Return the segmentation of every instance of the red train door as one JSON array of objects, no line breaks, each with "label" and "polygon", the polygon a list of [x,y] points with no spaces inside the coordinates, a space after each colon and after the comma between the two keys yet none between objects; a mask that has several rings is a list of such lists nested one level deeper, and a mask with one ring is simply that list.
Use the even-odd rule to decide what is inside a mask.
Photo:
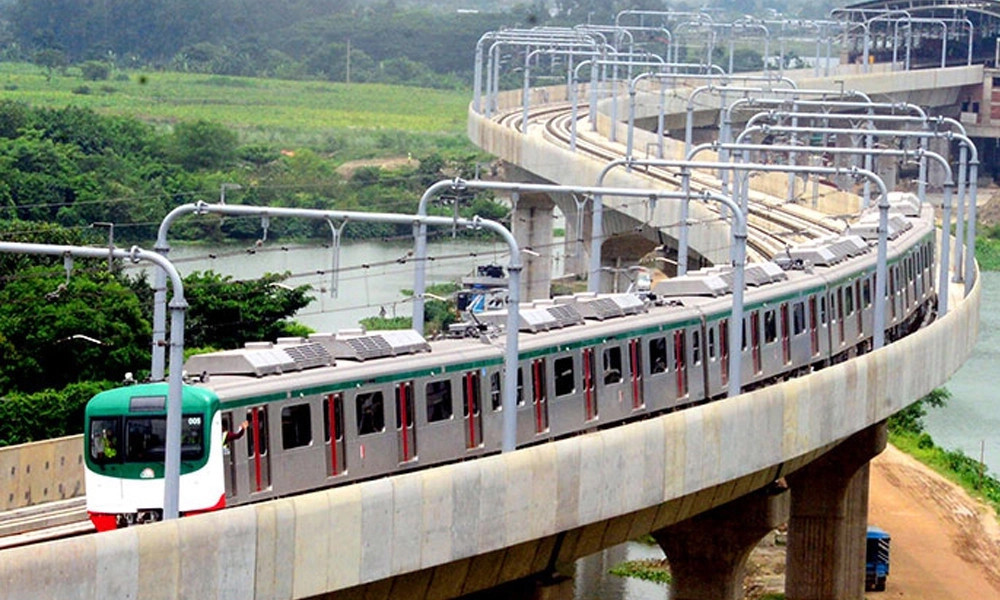
[{"label": "red train door", "polygon": [[234,441],[226,442],[225,437],[227,436],[226,432],[236,431],[233,422],[232,413],[226,412],[221,415],[221,421],[224,441],[222,449],[224,465],[224,481],[227,503],[238,494],[238,483],[236,454]]},{"label": "red train door", "polygon": [[730,350],[729,346],[730,342],[728,328],[728,320],[724,319],[719,322],[720,367],[721,381],[721,386],[727,386],[729,377],[729,354]]},{"label": "red train door", "polygon": [[855,306],[857,317],[857,323],[858,335],[861,336],[864,331],[863,320],[864,306],[862,294],[862,285],[861,280],[856,280],[855,285],[854,294],[856,299]]},{"label": "red train door", "polygon": [[268,426],[267,411],[264,406],[255,406],[247,409],[246,415],[248,424],[247,433],[247,449],[248,455],[250,487],[251,493],[259,492],[269,489],[271,484]]},{"label": "red train door", "polygon": [[335,393],[324,396],[324,420],[325,442],[327,446],[326,459],[328,476],[336,476],[346,472],[346,454],[344,448],[343,399],[342,393]]},{"label": "red train door", "polygon": [[782,353],[783,361],[786,365],[791,363],[790,338],[789,313],[787,302],[780,305],[780,321],[782,345]]},{"label": "red train door", "polygon": [[632,405],[633,411],[644,407],[643,393],[642,389],[641,344],[640,339],[635,338],[628,341],[628,349],[630,372],[630,379],[632,399]]},{"label": "red train door", "polygon": [[481,391],[479,371],[469,371],[462,376],[463,398],[463,415],[465,422],[465,444],[467,449],[473,449],[482,446],[482,441]]},{"label": "red train door", "polygon": [[752,359],[753,370],[756,375],[762,371],[759,326],[759,313],[755,311],[750,314],[750,335]]},{"label": "red train door", "polygon": [[417,445],[415,423],[415,413],[413,393],[413,381],[408,381],[396,385],[395,391],[396,409],[396,421],[398,444],[398,457],[400,463],[405,463],[416,457],[417,451]]},{"label": "red train door", "polygon": [[536,359],[532,361],[532,395],[534,407],[535,419],[535,433],[543,433],[548,430],[547,392],[545,376],[545,359]]},{"label": "red train door", "polygon": [[595,383],[595,353],[594,348],[583,348],[582,353],[583,386],[585,405],[585,420],[590,421],[598,417],[598,406],[595,392],[596,388]]},{"label": "red train door", "polygon": [[676,377],[677,395],[678,399],[685,397],[688,392],[688,387],[686,365],[686,354],[685,331],[674,331],[674,364]]},{"label": "red train door", "polygon": [[836,295],[836,316],[838,323],[840,342],[842,344],[846,343],[844,317],[844,303],[843,288],[838,288]]},{"label": "red train door", "polygon": [[811,348],[811,355],[815,356],[819,354],[819,343],[818,322],[816,300],[816,296],[809,297],[808,305]]}]

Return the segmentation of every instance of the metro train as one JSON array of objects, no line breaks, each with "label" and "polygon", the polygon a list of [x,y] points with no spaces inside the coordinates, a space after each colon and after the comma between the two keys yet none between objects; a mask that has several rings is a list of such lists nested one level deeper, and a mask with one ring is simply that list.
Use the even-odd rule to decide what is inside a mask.
[{"label": "metro train", "polygon": [[[455,336],[429,343],[415,331],[343,331],[194,356],[185,365],[179,510],[188,515],[500,452],[502,423],[503,337],[498,336],[506,311],[482,312],[468,329],[454,327]],[[742,352],[741,385],[744,391],[816,370],[871,350],[875,286],[877,213],[867,213],[838,236],[789,247],[769,263],[747,263],[742,345],[731,350],[727,344],[731,305],[731,267],[712,267],[656,283],[648,294],[578,294],[521,305],[517,386],[517,446],[522,447],[656,415],[726,396],[729,352]],[[162,519],[166,383],[146,383],[109,390],[92,398],[85,411],[85,451],[87,510],[98,531]],[[889,232],[886,320],[886,342],[907,334],[935,315],[935,233],[931,211],[906,200],[894,200]]]}]

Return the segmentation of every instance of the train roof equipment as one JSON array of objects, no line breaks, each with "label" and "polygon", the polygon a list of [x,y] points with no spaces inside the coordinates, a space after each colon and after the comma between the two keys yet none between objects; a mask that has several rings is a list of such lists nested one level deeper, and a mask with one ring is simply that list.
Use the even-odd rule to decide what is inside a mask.
[{"label": "train roof equipment", "polygon": [[422,335],[413,329],[385,330],[366,333],[363,328],[353,330],[342,330],[335,335],[314,336],[310,339],[318,339],[327,346],[335,358],[362,361],[379,358],[392,357],[431,351],[431,347]]},{"label": "train roof equipment", "polygon": [[639,313],[647,311],[647,305],[638,295],[630,293],[600,294],[593,292],[576,294],[569,296],[557,296],[554,300],[557,304],[573,306],[583,318],[601,321],[611,318],[615,318]]},{"label": "train roof equipment", "polygon": [[776,254],[773,260],[785,268],[793,268],[799,265],[832,266],[850,258],[870,252],[870,247],[862,236],[850,234],[817,239],[787,247],[784,251]]},{"label": "train roof equipment", "polygon": [[269,342],[250,342],[243,348],[190,356],[184,368],[188,373],[207,375],[252,375],[258,377],[334,364],[334,358],[323,345],[315,342],[273,344]]},{"label": "train roof equipment", "polygon": [[918,196],[909,192],[901,192],[895,191],[887,193],[887,199],[891,207],[906,216],[915,218],[920,216],[920,209],[921,203]]},{"label": "train roof equipment", "polygon": [[423,337],[414,330],[390,330],[367,333],[363,329],[314,334],[307,339],[298,337],[280,338],[275,342],[247,342],[244,348],[219,351],[189,357],[184,370],[205,380],[207,376],[231,375],[260,377],[335,365],[337,359],[359,361],[431,351],[431,347]]},{"label": "train roof equipment", "polygon": [[[647,304],[635,294],[626,293],[608,294],[582,293],[569,296],[561,296],[551,300],[536,301],[530,304],[524,304],[519,307],[519,331],[534,333],[584,324],[586,319],[601,320],[646,312]],[[502,329],[506,326],[507,309],[485,311],[476,315],[478,321],[492,328]]]},{"label": "train roof equipment", "polygon": [[717,297],[731,292],[732,288],[730,283],[718,273],[699,270],[661,281],[654,285],[652,293],[659,298],[668,298],[686,296],[702,296]]}]

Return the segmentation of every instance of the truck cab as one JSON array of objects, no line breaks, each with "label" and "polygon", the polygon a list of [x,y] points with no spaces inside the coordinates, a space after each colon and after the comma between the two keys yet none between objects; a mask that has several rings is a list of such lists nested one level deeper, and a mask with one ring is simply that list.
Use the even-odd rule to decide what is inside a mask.
[{"label": "truck cab", "polygon": [[889,571],[890,549],[891,536],[883,530],[874,526],[867,527],[866,548],[865,589],[873,591],[884,591]]}]

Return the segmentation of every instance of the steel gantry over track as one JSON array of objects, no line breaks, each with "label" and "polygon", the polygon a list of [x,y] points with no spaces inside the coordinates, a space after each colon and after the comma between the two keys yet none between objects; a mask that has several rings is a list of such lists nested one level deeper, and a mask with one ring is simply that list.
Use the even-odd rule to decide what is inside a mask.
[{"label": "steel gantry over track", "polygon": [[[516,404],[519,315],[520,273],[522,268],[518,246],[512,234],[502,225],[494,221],[477,217],[470,219],[435,216],[326,210],[199,203],[178,206],[166,216],[159,227],[156,251],[165,256],[170,251],[167,234],[172,223],[184,214],[204,215],[209,214],[260,217],[265,225],[273,217],[292,217],[344,222],[352,221],[399,224],[412,224],[426,228],[427,225],[444,226],[456,225],[496,232],[508,245],[511,255],[508,267],[510,287],[509,295],[510,303],[506,327],[504,412],[502,433],[502,451],[514,450],[516,443]],[[152,381],[162,381],[164,372],[162,343],[165,336],[166,323],[165,316],[165,270],[157,269],[154,275],[154,308],[153,351],[151,377]],[[180,376],[180,367],[171,367],[171,377]],[[422,306],[423,289],[417,290],[415,284],[415,295],[419,294]],[[427,261],[418,261],[418,270],[425,267]],[[171,337],[176,333],[172,324]]]}]

